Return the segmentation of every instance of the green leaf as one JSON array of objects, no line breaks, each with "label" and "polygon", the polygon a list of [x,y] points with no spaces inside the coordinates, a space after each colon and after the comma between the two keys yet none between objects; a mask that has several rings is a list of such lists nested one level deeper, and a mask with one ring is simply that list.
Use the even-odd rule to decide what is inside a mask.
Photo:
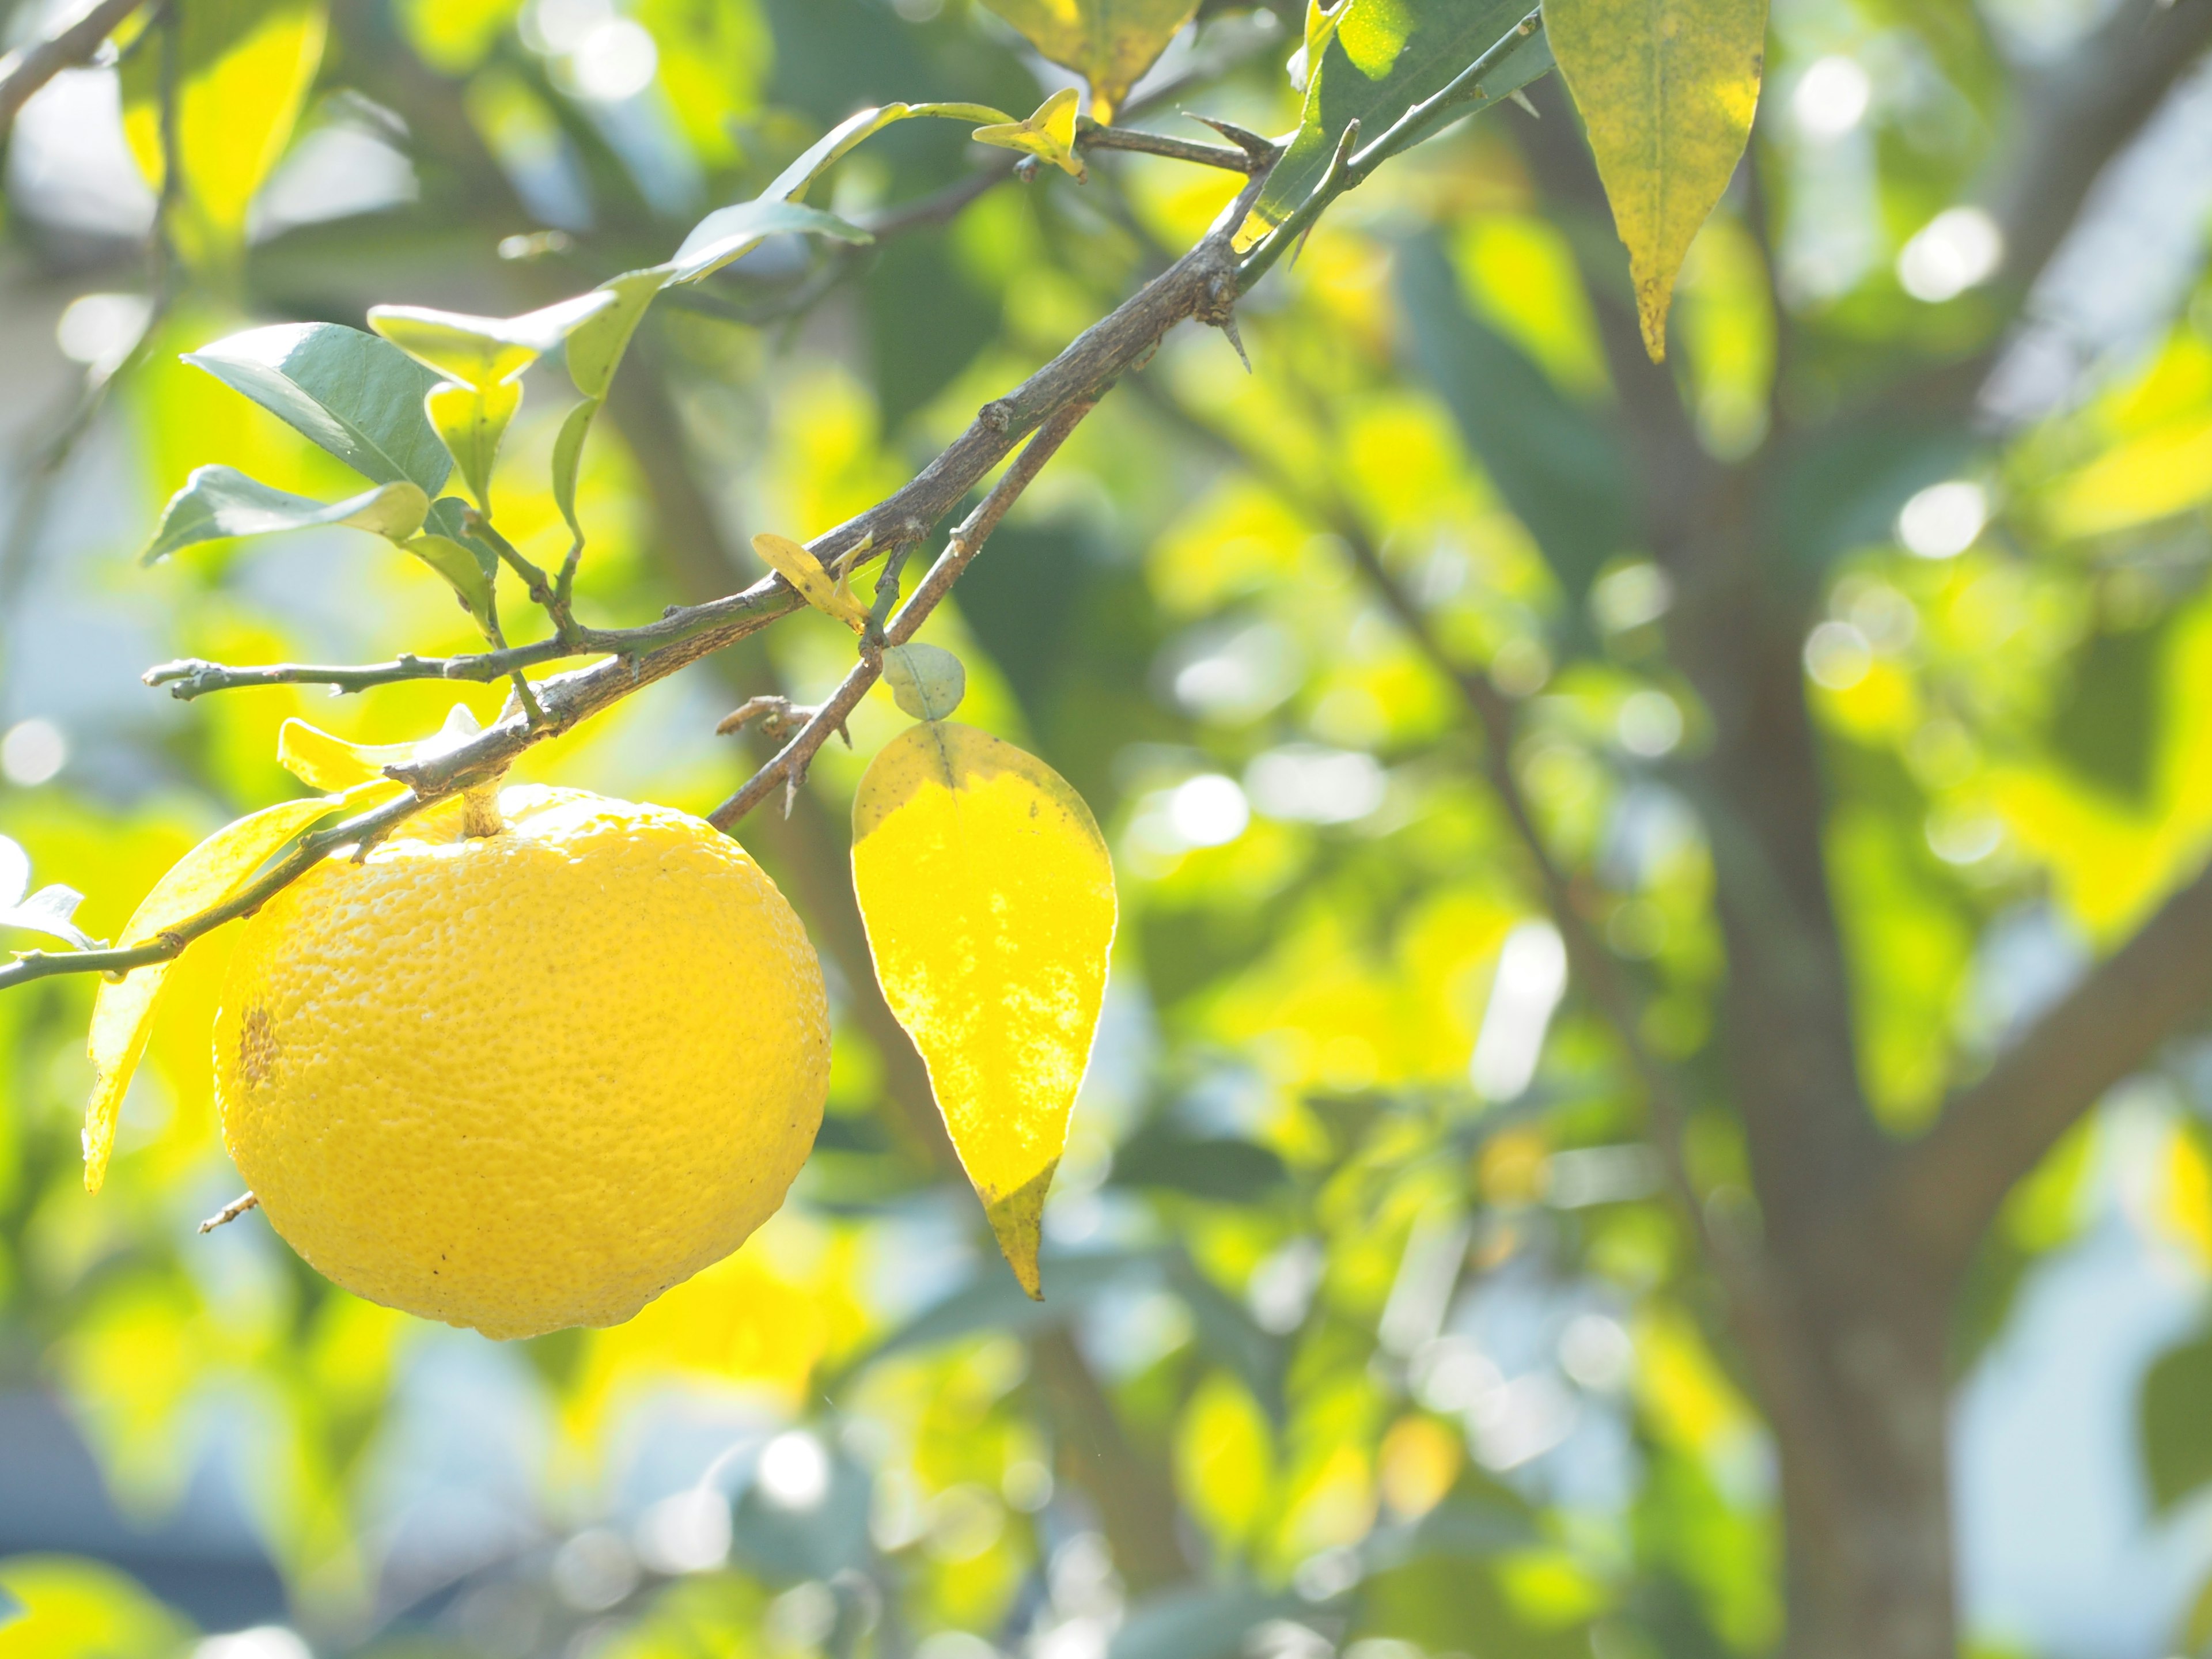
[{"label": "green leaf", "polygon": [[446,381],[433,388],[425,397],[425,409],[432,425],[450,452],[479,508],[489,514],[491,477],[502,437],[520,407],[523,391],[520,380],[500,380],[483,387]]},{"label": "green leaf", "polygon": [[1092,118],[1107,123],[1127,94],[1197,10],[1197,0],[984,0],[987,5],[1022,33],[1046,59],[1084,76],[1092,89]]},{"label": "green leaf", "polygon": [[1545,0],[1546,27],[1563,76],[1581,113],[1621,239],[1628,247],[1644,345],[1655,363],[1665,356],[1665,325],[1675,280],[1694,236],[1721,198],[1745,149],[1759,95],[1768,0]]},{"label": "green leaf", "polygon": [[2203,1334],[2164,1354],[2146,1374],[2140,1401],[2139,1429],[2143,1467],[2156,1512],[2164,1513],[2212,1480],[2212,1334]]},{"label": "green leaf", "polygon": [[884,653],[883,673],[900,708],[915,720],[935,720],[949,718],[957,708],[965,693],[966,678],[963,665],[953,653],[924,642],[888,647]]},{"label": "green leaf", "polygon": [[380,484],[410,479],[434,497],[452,471],[449,455],[425,416],[422,399],[437,378],[386,341],[338,324],[277,325],[235,334],[185,356],[183,361],[200,368],[275,415],[365,477]]},{"label": "green leaf", "polygon": [[552,489],[556,504],[573,535],[580,540],[583,535],[575,507],[575,494],[583,447],[602,398],[589,396],[569,410],[553,446],[550,470]]},{"label": "green leaf", "polygon": [[565,351],[567,368],[578,391],[589,399],[604,399],[636,327],[653,298],[676,277],[677,266],[668,264],[624,273],[601,284],[599,291],[613,294],[615,301],[588,318],[568,337]]},{"label": "green leaf", "polygon": [[208,465],[196,469],[170,501],[141,562],[150,565],[185,548],[211,540],[331,525],[346,525],[403,542],[420,528],[430,503],[421,486],[402,478],[329,505],[275,489],[225,465]]},{"label": "green leaf", "polygon": [[496,557],[475,544],[438,533],[420,534],[404,544],[405,550],[437,571],[453,586],[472,617],[489,633],[493,624],[494,583],[496,572]]},{"label": "green leaf", "polygon": [[1630,505],[1623,486],[1627,462],[1613,434],[1560,392],[1541,368],[1511,342],[1470,313],[1462,301],[1449,258],[1432,238],[1407,245],[1401,253],[1399,287],[1409,323],[1412,366],[1431,380],[1450,409],[1465,439],[1507,504],[1528,530],[1564,590],[1579,605],[1604,562],[1623,549],[1632,535]]},{"label": "green leaf", "polygon": [[[1436,93],[1516,28],[1530,9],[1527,0],[1342,0],[1340,18],[1317,65],[1310,66],[1301,125],[1237,240],[1247,247],[1297,210],[1324,174],[1349,122],[1357,119],[1364,143],[1379,137],[1407,111]],[[1553,67],[1544,34],[1539,31],[1507,58],[1465,108],[1471,113],[1504,99]]]},{"label": "green leaf", "polygon": [[370,307],[367,318],[374,331],[447,379],[471,388],[485,389],[511,380],[592,317],[618,304],[619,295],[611,289],[599,289],[515,318],[489,318],[413,307],[382,306]]},{"label": "green leaf", "polygon": [[772,234],[787,233],[822,234],[857,246],[872,241],[872,234],[830,214],[797,203],[766,196],[717,210],[699,222],[678,249],[675,259],[675,283],[691,283],[736,260]]}]

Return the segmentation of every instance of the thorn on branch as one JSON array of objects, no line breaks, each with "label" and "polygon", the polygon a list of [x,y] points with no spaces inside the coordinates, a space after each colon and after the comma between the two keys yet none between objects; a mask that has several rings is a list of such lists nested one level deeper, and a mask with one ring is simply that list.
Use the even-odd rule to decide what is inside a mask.
[{"label": "thorn on branch", "polygon": [[256,1194],[249,1191],[225,1206],[214,1215],[198,1224],[198,1233],[204,1236],[217,1228],[227,1224],[260,1206]]}]

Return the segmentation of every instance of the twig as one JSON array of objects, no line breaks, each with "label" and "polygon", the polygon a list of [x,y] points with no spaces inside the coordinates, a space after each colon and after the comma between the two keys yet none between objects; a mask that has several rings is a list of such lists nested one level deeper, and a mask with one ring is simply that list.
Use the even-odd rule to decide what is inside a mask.
[{"label": "twig", "polygon": [[882,673],[882,649],[907,642],[945,597],[1008,511],[1074,428],[1095,405],[1091,400],[1066,404],[1042,426],[979,506],[948,538],[945,548],[917,588],[884,628],[881,645],[864,644],[862,656],[835,692],[816,708],[798,733],[735,794],[708,815],[708,823],[729,831],[782,783],[788,795],[802,785],[811,760],[833,731],[839,731]]},{"label": "twig", "polygon": [[75,20],[47,36],[0,59],[0,134],[6,133],[24,103],[62,70],[90,62],[106,40],[143,3],[143,0],[98,0]]},{"label": "twig", "polygon": [[1337,198],[1361,184],[1381,164],[1418,143],[1455,115],[1461,108],[1486,96],[1480,82],[1544,26],[1540,9],[1530,11],[1510,32],[1431,97],[1405,112],[1384,133],[1355,150],[1359,139],[1358,124],[1349,123],[1327,173],[1302,204],[1248,252],[1239,270],[1240,287],[1247,291],[1289,248],[1297,245]]},{"label": "twig", "polygon": [[1103,126],[1086,117],[1078,122],[1076,144],[1079,150],[1108,150],[1150,155],[1247,174],[1268,163],[1268,160],[1243,147],[1234,149],[1176,139],[1168,136],[1120,126]]},{"label": "twig", "polygon": [[131,946],[64,953],[31,951],[0,969],[0,989],[64,974],[95,972],[120,976],[133,969],[175,959],[195,940],[219,926],[250,915],[337,848],[380,841],[408,818],[462,786],[454,781],[433,784],[300,839],[288,854],[227,902],[178,923],[148,942]]},{"label": "twig", "polygon": [[236,1219],[259,1206],[259,1200],[255,1194],[250,1191],[227,1204],[218,1212],[198,1224],[198,1232],[203,1236]]},{"label": "twig", "polygon": [[[410,795],[311,836],[232,900],[179,924],[156,940],[124,950],[64,953],[31,952],[0,970],[0,988],[65,973],[121,971],[173,958],[200,934],[252,911],[339,844],[372,842],[432,802],[501,776],[521,753],[670,675],[804,607],[805,602],[781,575],[769,575],[744,590],[705,605],[673,611],[659,623],[624,633],[640,646],[592,665],[550,677],[532,686],[538,714],[508,713],[468,742],[434,757],[387,768],[386,775],[410,786]],[[867,511],[813,539],[809,549],[826,565],[850,553],[866,563],[918,541],[1026,436],[1051,424],[1073,404],[1088,408],[1120,376],[1149,359],[1167,331],[1187,318],[1216,322],[1236,289],[1231,237],[1265,179],[1256,175],[1200,243],[1005,397],[985,404],[970,427],[905,485]],[[241,672],[202,667],[176,676],[176,684]],[[518,672],[514,651],[495,653],[500,672]],[[541,660],[566,653],[557,642],[543,642]],[[607,635],[586,636],[586,649],[605,649]],[[380,669],[393,679],[431,678],[426,672],[392,673]]]}]

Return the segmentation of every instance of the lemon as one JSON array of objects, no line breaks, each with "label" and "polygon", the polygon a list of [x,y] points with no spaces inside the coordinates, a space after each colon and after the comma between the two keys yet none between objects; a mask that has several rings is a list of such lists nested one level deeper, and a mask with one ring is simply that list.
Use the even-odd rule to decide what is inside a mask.
[{"label": "lemon", "polygon": [[337,855],[274,897],[246,926],[226,977],[214,1034],[216,1091],[225,1144],[276,1231],[327,1278],[374,1301],[501,1338],[624,1321],[659,1293],[731,1252],[781,1205],[817,1132],[829,1078],[829,1035],[820,965],[791,906],[738,845],[688,814],[570,791],[523,786],[501,793],[500,834],[465,836],[456,809],[439,814],[450,830],[383,844],[359,865]]}]

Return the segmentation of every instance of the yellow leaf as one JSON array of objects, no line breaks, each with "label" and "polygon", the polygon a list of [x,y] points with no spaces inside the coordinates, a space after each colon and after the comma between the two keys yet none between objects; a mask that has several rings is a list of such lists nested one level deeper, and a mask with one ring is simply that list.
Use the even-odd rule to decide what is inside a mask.
[{"label": "yellow leaf", "polygon": [[490,482],[503,434],[520,407],[524,386],[520,378],[495,382],[481,388],[450,381],[441,382],[426,394],[424,403],[427,417],[453,458],[479,508],[489,515]]},{"label": "yellow leaf", "polygon": [[854,800],[854,878],[878,979],[892,1011],[922,1054],[945,1125],[1008,1261],[1031,1297],[1041,1297],[1036,1261],[1042,1204],[1060,1153],[1100,1012],[1116,912],[1110,857],[1090,811],[1076,792],[1041,761],[971,726],[945,721],[911,726],[879,752],[863,778]]},{"label": "yellow leaf", "polygon": [[977,127],[972,136],[977,142],[1042,157],[1082,182],[1087,176],[1084,164],[1073,151],[1079,94],[1074,88],[1065,88],[1052,95],[1024,120]]},{"label": "yellow leaf", "polygon": [[[235,821],[202,842],[171,867],[137,908],[118,942],[119,949],[148,943],[171,927],[226,901],[244,886],[269,857],[317,820],[330,814],[341,802],[316,798],[281,803]],[[103,1182],[123,1097],[143,1052],[163,982],[180,958],[133,969],[119,981],[103,982],[97,992],[88,1048],[96,1074],[83,1132],[86,1188],[96,1193]]]},{"label": "yellow leaf", "polygon": [[451,750],[481,731],[481,725],[466,702],[455,702],[438,733],[421,740],[390,745],[363,745],[330,734],[296,717],[288,718],[279,730],[276,757],[279,764],[312,787],[333,793],[371,783],[387,783],[383,769],[386,765],[429,758]]},{"label": "yellow leaf", "polygon": [[[184,21],[175,139],[184,179],[177,233],[187,258],[197,263],[228,264],[242,251],[250,203],[284,153],[321,60],[326,30],[325,8],[314,0],[199,0],[179,9]],[[166,173],[160,99],[167,13],[125,57],[122,72],[125,138],[149,185],[159,192]]]},{"label": "yellow leaf", "polygon": [[1552,50],[1582,115],[1621,238],[1629,250],[1644,344],[1655,363],[1665,356],[1665,323],[1675,279],[1694,236],[1721,198],[1746,147],[1759,91],[1768,6],[1765,0],[1546,0],[1544,10]]},{"label": "yellow leaf", "polygon": [[810,550],[793,539],[771,532],[762,532],[754,536],[752,544],[757,554],[794,587],[811,605],[859,631],[866,627],[869,613],[851,594],[846,577],[833,578]]},{"label": "yellow leaf", "polygon": [[1103,123],[1111,121],[1113,111],[1196,11],[1198,0],[985,0],[991,9],[1019,30],[1046,58],[1083,75],[1092,87],[1092,117]]},{"label": "yellow leaf", "polygon": [[278,763],[313,788],[338,791],[381,778],[383,765],[411,758],[416,746],[411,744],[374,747],[352,744],[295,717],[287,719],[280,728],[276,757]]}]

